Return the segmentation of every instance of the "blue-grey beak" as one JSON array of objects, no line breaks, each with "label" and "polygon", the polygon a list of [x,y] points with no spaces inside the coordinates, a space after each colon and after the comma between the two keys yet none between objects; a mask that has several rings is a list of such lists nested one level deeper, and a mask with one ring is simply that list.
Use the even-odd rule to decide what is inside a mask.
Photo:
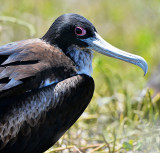
[{"label": "blue-grey beak", "polygon": [[148,66],[147,63],[144,58],[143,58],[140,56],[129,53],[128,53],[117,48],[111,45],[104,40],[101,36],[96,33],[95,32],[95,37],[87,38],[88,39],[83,39],[83,41],[85,41],[89,46],[88,48],[92,49],[98,52],[107,56],[108,56],[122,60],[136,65],[142,68],[144,72],[144,74],[145,76],[148,70]]}]

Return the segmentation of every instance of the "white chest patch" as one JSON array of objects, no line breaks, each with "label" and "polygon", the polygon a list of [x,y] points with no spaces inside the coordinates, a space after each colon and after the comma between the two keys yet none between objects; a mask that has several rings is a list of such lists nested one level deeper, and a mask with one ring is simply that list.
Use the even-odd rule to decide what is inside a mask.
[{"label": "white chest patch", "polygon": [[69,48],[67,53],[69,54],[71,59],[73,60],[76,65],[76,67],[78,74],[85,74],[91,76],[92,72],[93,72],[92,67],[92,61],[93,55],[93,51],[89,49],[82,49],[75,47],[71,48]]}]

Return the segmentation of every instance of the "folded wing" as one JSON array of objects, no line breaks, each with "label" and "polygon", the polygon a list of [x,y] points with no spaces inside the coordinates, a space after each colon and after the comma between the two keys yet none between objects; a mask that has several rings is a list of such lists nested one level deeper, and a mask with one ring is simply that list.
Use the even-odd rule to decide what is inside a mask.
[{"label": "folded wing", "polygon": [[[70,59],[65,56],[63,52],[62,52],[57,48],[48,44],[43,41],[39,39],[28,39],[30,40],[25,40],[11,43],[0,47],[0,98],[8,96],[13,96],[30,90],[39,88],[42,83],[43,82],[47,79],[49,79],[53,81],[57,79],[57,78],[61,80],[65,79],[66,78],[71,74],[75,74],[76,72],[74,65]],[[64,71],[64,70],[67,64],[69,66],[68,67],[64,74]]]},{"label": "folded wing", "polygon": [[[0,152],[9,153],[7,152],[18,153],[28,153],[32,152],[37,153],[41,153],[53,145],[75,122],[83,112],[89,103],[93,95],[94,89],[94,82],[92,78],[86,75],[77,75],[66,79],[58,83],[39,90],[31,94],[26,92],[22,97],[13,98],[13,103],[15,100],[19,107],[10,106],[10,109],[1,115],[0,130]],[[0,110],[2,109],[0,106]]]}]

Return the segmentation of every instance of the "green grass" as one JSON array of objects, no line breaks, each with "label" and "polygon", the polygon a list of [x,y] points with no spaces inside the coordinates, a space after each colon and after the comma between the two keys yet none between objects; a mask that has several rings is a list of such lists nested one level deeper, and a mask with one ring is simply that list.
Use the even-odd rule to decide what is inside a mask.
[{"label": "green grass", "polygon": [[125,152],[129,151],[134,152],[160,152],[160,123],[159,119],[160,115],[160,96],[158,96],[152,100],[152,90],[146,88],[147,81],[150,75],[158,63],[160,58],[160,36],[160,31],[159,8],[160,2],[159,0],[149,1],[141,1],[137,0],[133,1],[113,0],[114,1],[104,0],[83,0],[79,1],[67,0],[39,0],[37,5],[37,1],[29,0],[20,0],[22,1],[13,0],[11,1],[0,1],[0,45],[13,41],[35,37],[41,37],[47,30],[53,21],[61,14],[71,12],[80,14],[88,18],[95,26],[102,37],[111,44],[119,48],[142,56],[147,60],[149,67],[149,71],[147,76],[143,77],[143,73],[141,69],[133,65],[107,57],[95,53],[93,64],[93,79],[94,77],[96,87],[93,99],[88,107],[81,117],[51,149],[46,152],[69,152],[73,151],[78,152],[97,152],[102,153],[121,152]]}]

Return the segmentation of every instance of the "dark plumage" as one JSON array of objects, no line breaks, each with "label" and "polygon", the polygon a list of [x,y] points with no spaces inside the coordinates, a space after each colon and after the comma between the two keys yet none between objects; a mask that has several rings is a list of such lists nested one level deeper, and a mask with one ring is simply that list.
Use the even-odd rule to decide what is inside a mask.
[{"label": "dark plumage", "polygon": [[46,34],[40,39],[30,39],[11,43],[0,47],[0,153],[42,153],[50,147],[70,128],[83,112],[91,100],[94,90],[94,82],[91,76],[92,68],[92,49],[94,49],[102,54],[123,60],[139,66],[143,69],[145,74],[147,71],[147,62],[141,57],[121,51],[105,42],[97,33],[96,29],[88,20],[81,16],[76,14],[66,14],[59,17],[52,25]]},{"label": "dark plumage", "polygon": [[[10,101],[10,99],[7,99],[3,112],[0,113],[2,117],[0,122],[5,123],[5,127],[0,127],[1,135],[1,152],[15,153],[19,152],[28,153],[36,153],[43,152],[53,145],[64,133],[78,118],[82,113],[85,109],[89,103],[92,97],[94,89],[94,80],[86,75],[76,75],[65,80],[57,84],[48,87],[33,91],[32,93],[27,93],[22,96],[17,96]],[[24,122],[19,121],[22,117],[26,118]],[[13,106],[17,108],[14,111]],[[79,93],[77,96],[77,92]]]},{"label": "dark plumage", "polygon": [[55,44],[62,49],[65,53],[67,52],[67,48],[71,45],[77,45],[80,47],[87,47],[88,45],[88,44],[78,39],[77,38],[74,31],[75,27],[85,27],[86,31],[87,31],[86,35],[82,36],[80,36],[81,39],[85,39],[91,37],[93,37],[95,34],[96,30],[92,23],[88,21],[88,20],[81,16],[77,14],[64,14],[55,20],[55,21],[51,26],[48,31],[42,38],[43,39],[52,44]]},{"label": "dark plumage", "polygon": [[76,70],[73,61],[72,61],[62,52],[57,48],[48,44],[42,40],[38,39],[29,39],[31,40],[27,40],[11,43],[1,47],[0,50],[0,65],[1,63],[0,72],[0,93],[1,91],[0,97],[9,96],[17,96],[17,94],[21,94],[26,91],[38,88],[41,84],[45,80],[49,77],[52,82],[58,78],[59,80],[63,80],[71,75],[75,75],[76,74]]}]

